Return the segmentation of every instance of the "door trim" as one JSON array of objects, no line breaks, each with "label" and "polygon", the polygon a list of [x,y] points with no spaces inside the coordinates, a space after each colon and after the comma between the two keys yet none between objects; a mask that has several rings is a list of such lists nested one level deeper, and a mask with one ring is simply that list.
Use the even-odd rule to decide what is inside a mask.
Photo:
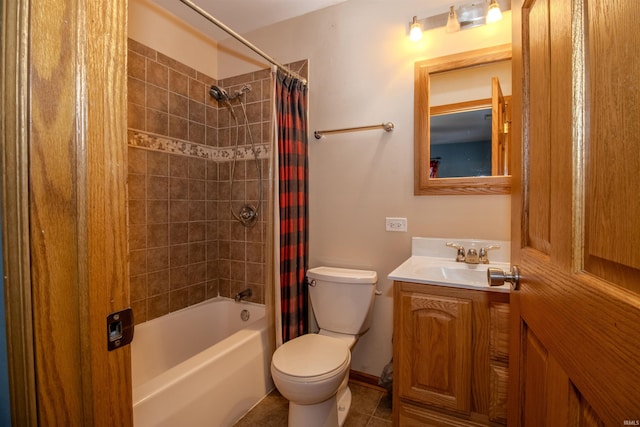
[{"label": "door trim", "polygon": [[3,258],[5,273],[5,311],[7,331],[7,349],[12,422],[16,425],[37,426],[37,416],[33,335],[29,241],[28,170],[28,120],[27,116],[28,102],[28,59],[29,1],[3,1],[2,10],[3,35],[2,48],[3,56],[2,103],[2,183],[2,220]]}]

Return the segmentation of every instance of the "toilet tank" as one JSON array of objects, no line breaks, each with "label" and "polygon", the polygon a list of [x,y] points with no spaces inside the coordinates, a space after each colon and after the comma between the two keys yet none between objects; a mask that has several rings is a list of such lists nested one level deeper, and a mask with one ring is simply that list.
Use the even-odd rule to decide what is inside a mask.
[{"label": "toilet tank", "polygon": [[375,271],[348,269],[329,267],[317,267],[308,270],[307,275],[311,303],[318,326],[322,329],[338,333],[353,335],[360,335],[369,329],[370,325],[376,292],[377,275]]}]

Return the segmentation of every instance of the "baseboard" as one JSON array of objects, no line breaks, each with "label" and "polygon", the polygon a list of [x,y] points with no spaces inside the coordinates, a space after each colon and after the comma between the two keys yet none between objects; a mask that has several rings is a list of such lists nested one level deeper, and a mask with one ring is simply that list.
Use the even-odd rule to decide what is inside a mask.
[{"label": "baseboard", "polygon": [[366,373],[354,370],[350,370],[349,376],[349,380],[364,386],[372,388],[381,391],[386,392],[386,389],[378,385],[379,381],[379,377]]}]

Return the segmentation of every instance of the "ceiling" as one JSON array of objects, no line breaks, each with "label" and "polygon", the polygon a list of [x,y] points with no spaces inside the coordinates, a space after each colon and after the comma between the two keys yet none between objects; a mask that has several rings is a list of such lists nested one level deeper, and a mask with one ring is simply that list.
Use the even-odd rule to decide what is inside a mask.
[{"label": "ceiling", "polygon": [[[264,27],[334,5],[344,2],[348,0],[190,0],[236,32],[241,34]],[[226,33],[219,29],[178,0],[152,0],[157,4],[198,30],[216,41],[220,41],[230,37]]]},{"label": "ceiling", "polygon": [[[237,33],[242,34],[335,5],[345,2],[349,0],[190,0]],[[178,0],[151,0],[155,3],[188,24],[214,40],[219,41],[229,38],[228,34],[221,30]],[[446,13],[452,0],[401,0],[409,10],[414,10],[420,19],[432,14]],[[510,0],[498,0],[503,8],[508,3],[510,9]],[[381,0],[389,3],[389,7],[393,7],[397,0]],[[407,27],[412,17],[407,16]],[[488,4],[489,0],[479,0]]]}]

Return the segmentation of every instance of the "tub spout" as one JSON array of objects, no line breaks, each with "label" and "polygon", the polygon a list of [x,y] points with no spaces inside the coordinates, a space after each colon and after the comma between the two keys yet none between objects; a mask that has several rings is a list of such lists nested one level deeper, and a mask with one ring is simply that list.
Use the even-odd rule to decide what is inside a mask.
[{"label": "tub spout", "polygon": [[252,292],[251,288],[248,288],[240,292],[235,295],[235,300],[236,302],[240,302],[249,298],[252,297]]}]

